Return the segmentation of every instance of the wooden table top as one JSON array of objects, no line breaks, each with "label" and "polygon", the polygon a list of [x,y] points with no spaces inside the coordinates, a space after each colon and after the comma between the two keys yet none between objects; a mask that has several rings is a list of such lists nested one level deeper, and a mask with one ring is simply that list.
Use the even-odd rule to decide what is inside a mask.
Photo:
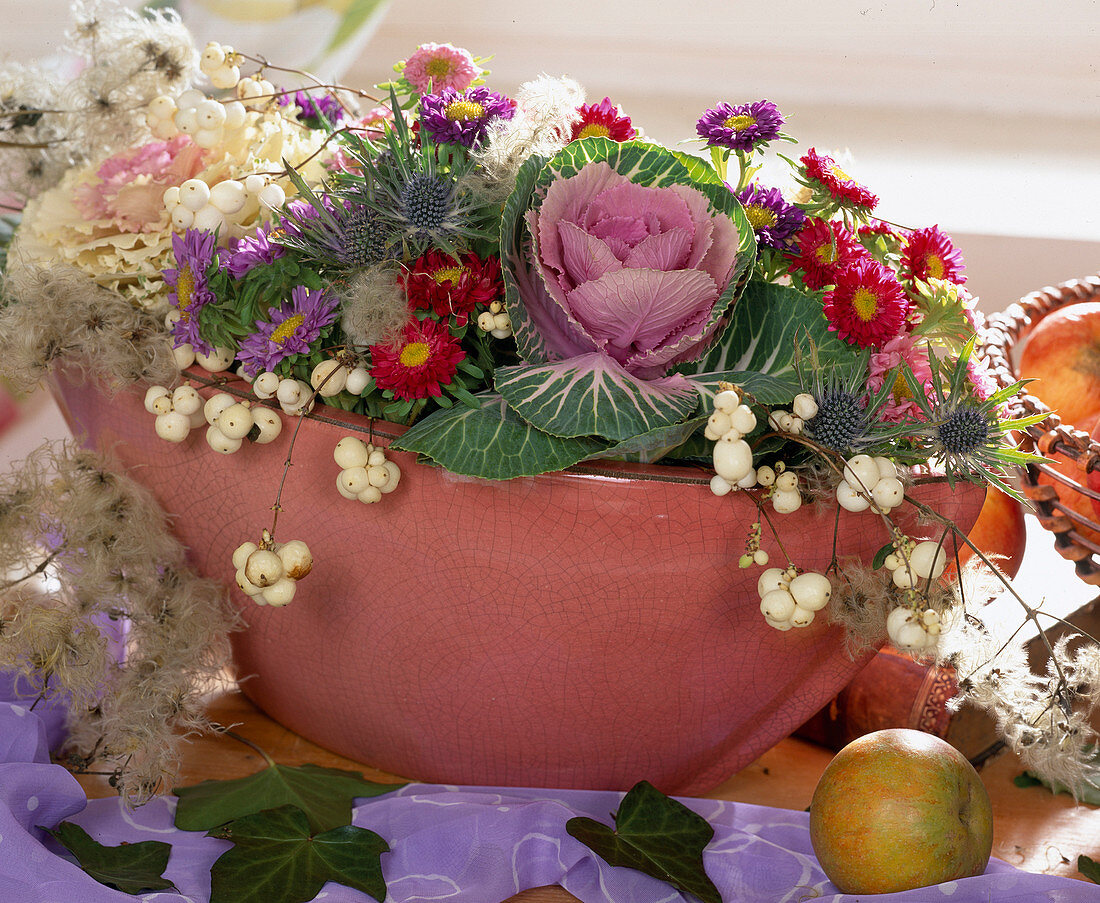
[{"label": "wooden table top", "polygon": [[[980,771],[991,798],[994,812],[994,856],[1024,870],[1085,880],[1075,868],[1079,853],[1100,861],[1100,809],[1075,804],[1067,794],[1055,796],[1042,788],[1019,788],[1012,781],[1024,768],[1015,756],[1003,754],[984,764]],[[711,798],[799,810],[808,807],[815,785],[833,753],[808,741],[791,738],[780,743],[706,795]],[[260,746],[282,765],[310,764],[361,771],[370,780],[395,783],[399,778],[326,751],[277,724],[257,709],[237,690],[217,694],[209,710],[210,717]],[[263,768],[263,759],[245,745],[223,735],[196,739],[186,745],[179,785],[188,785],[205,779],[240,778]],[[508,899],[507,903],[569,903],[577,898],[557,886],[529,890]],[[89,797],[106,797],[115,794],[102,777],[81,775],[77,777]]]}]

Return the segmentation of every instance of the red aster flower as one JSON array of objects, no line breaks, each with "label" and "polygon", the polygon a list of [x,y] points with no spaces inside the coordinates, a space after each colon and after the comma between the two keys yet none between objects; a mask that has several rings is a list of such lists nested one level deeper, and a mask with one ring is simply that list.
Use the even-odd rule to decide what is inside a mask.
[{"label": "red aster flower", "polygon": [[867,213],[874,209],[878,202],[878,197],[865,187],[853,179],[836,164],[834,159],[826,155],[820,155],[811,147],[807,154],[800,158],[804,172],[811,189],[823,188],[834,202],[857,208],[860,212]]},{"label": "red aster flower", "polygon": [[405,326],[401,337],[393,344],[371,346],[372,365],[370,373],[379,388],[391,390],[396,398],[412,400],[442,396],[442,386],[450,384],[458,366],[466,354],[444,324],[431,319],[419,320],[413,317]]},{"label": "red aster flower", "polygon": [[867,252],[855,239],[851,232],[838,221],[828,221],[817,218],[809,218],[796,238],[796,246],[789,256],[790,261],[788,272],[801,271],[803,284],[812,291],[835,283],[838,270],[865,256]]},{"label": "red aster flower", "polygon": [[890,269],[871,258],[864,258],[847,265],[836,274],[836,286],[824,295],[824,310],[830,329],[847,341],[862,347],[882,347],[903,330],[908,310],[908,301],[904,290]]},{"label": "red aster flower", "polygon": [[902,254],[902,274],[906,279],[926,281],[931,278],[940,279],[959,284],[965,283],[966,278],[962,273],[964,266],[961,253],[953,244],[948,236],[936,226],[913,231],[908,237],[907,243]]},{"label": "red aster flower", "polygon": [[403,277],[403,285],[409,300],[416,309],[431,310],[439,317],[446,318],[453,315],[458,326],[464,326],[477,305],[486,306],[500,297],[503,291],[499,259],[492,257],[483,260],[472,253],[463,254],[458,260],[441,251],[433,249],[417,259]]},{"label": "red aster flower", "polygon": [[580,118],[573,126],[570,141],[588,137],[604,137],[620,142],[632,139],[636,136],[630,117],[624,115],[618,106],[612,104],[609,98],[605,97],[599,104],[585,104],[577,108]]}]

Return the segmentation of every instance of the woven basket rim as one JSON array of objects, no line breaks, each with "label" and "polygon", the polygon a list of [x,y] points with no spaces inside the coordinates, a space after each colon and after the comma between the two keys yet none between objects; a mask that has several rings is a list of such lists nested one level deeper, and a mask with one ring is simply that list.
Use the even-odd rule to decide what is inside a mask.
[{"label": "woven basket rim", "polygon": [[[1022,470],[1023,492],[1032,503],[1042,525],[1054,534],[1056,550],[1065,558],[1074,562],[1077,576],[1091,585],[1100,585],[1100,544],[1083,535],[1077,528],[1085,528],[1100,534],[1100,516],[1094,519],[1078,513],[1060,500],[1053,484],[1039,482],[1040,474],[1083,496],[1100,501],[1100,494],[1087,486],[1087,473],[1100,469],[1100,442],[1091,439],[1088,433],[1065,422],[1024,386],[1007,403],[1008,415],[1014,419],[1040,415],[1042,420],[1020,432],[1020,449],[1048,456],[1062,455],[1076,462],[1080,483],[1046,463],[1031,464]],[[979,332],[978,353],[983,357],[1000,388],[1014,385],[1021,377],[1013,362],[1014,352],[1043,318],[1056,310],[1078,303],[1100,299],[1100,278],[1099,274],[1032,291],[1004,310],[989,316]]]}]

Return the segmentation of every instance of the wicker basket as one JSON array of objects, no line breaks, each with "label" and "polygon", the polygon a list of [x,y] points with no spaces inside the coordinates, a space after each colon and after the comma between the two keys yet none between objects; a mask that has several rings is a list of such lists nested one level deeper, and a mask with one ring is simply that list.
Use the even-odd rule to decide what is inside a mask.
[{"label": "wicker basket", "polygon": [[[1087,473],[1100,468],[1100,444],[1086,433],[1066,423],[1025,388],[1009,402],[1011,417],[1045,414],[1045,418],[1022,433],[1021,449],[1049,456],[1060,453],[1077,463],[1077,480],[1069,477],[1048,464],[1029,464],[1022,476],[1023,491],[1032,502],[1041,524],[1055,534],[1055,547],[1063,557],[1074,562],[1077,575],[1087,583],[1100,586],[1100,544],[1080,534],[1078,527],[1084,527],[1100,533],[1100,518],[1092,519],[1073,510],[1059,500],[1054,484],[1038,482],[1041,473],[1074,492],[1093,499],[1100,499],[1100,494],[1084,485]],[[1072,304],[1100,299],[1100,274],[1032,292],[1002,312],[990,316],[981,334],[981,350],[1001,387],[1010,385],[1022,377],[1015,367],[1015,350],[1043,317],[1058,309]]]}]

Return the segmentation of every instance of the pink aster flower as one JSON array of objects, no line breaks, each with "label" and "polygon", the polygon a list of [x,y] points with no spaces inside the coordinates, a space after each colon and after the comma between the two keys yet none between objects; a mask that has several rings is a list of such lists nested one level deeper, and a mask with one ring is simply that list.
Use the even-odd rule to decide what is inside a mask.
[{"label": "pink aster flower", "polygon": [[908,300],[903,288],[897,281],[892,271],[871,257],[855,261],[837,273],[835,287],[824,295],[824,311],[831,330],[837,332],[840,338],[860,347],[882,347],[903,329],[908,311]]},{"label": "pink aster flower", "polygon": [[163,194],[168,187],[177,186],[196,175],[202,168],[203,151],[184,134],[167,141],[154,141],[140,147],[126,150],[107,159],[97,170],[97,183],[78,186],[73,201],[78,210],[90,220],[109,221],[121,232],[135,233],[157,231],[163,228],[165,213]]},{"label": "pink aster flower", "polygon": [[628,141],[636,137],[636,132],[632,125],[630,117],[625,115],[619,107],[611,102],[610,98],[605,97],[599,104],[584,104],[577,108],[579,118],[572,126],[571,141],[589,137],[605,137],[618,142]]},{"label": "pink aster flower", "polygon": [[800,160],[807,184],[816,192],[823,191],[833,202],[868,214],[878,204],[878,197],[840,168],[832,157],[817,153],[815,148],[811,148]]},{"label": "pink aster flower", "polygon": [[908,333],[902,332],[886,342],[880,351],[872,353],[870,357],[867,389],[873,395],[881,390],[887,378],[893,378],[892,392],[879,411],[878,419],[885,422],[894,423],[925,420],[921,407],[913,397],[909,384],[898,367],[908,367],[924,390],[925,396],[930,399],[934,398],[931,370],[926,350]]},{"label": "pink aster flower", "polygon": [[403,72],[404,77],[421,95],[429,92],[437,94],[446,87],[459,92],[464,91],[482,72],[467,50],[448,44],[425,43],[418,46],[415,52],[406,60]]},{"label": "pink aster flower", "polygon": [[803,284],[810,290],[816,290],[837,282],[837,272],[855,261],[867,256],[867,252],[856,240],[853,234],[840,222],[823,220],[819,218],[806,219],[804,226],[795,238],[795,245],[788,255],[789,262],[788,273],[801,272]]},{"label": "pink aster flower", "polygon": [[958,284],[965,283],[966,279],[962,272],[965,267],[961,253],[953,244],[950,238],[936,226],[917,230],[909,234],[902,256],[902,273],[905,278],[926,281],[931,278],[944,280]]}]

